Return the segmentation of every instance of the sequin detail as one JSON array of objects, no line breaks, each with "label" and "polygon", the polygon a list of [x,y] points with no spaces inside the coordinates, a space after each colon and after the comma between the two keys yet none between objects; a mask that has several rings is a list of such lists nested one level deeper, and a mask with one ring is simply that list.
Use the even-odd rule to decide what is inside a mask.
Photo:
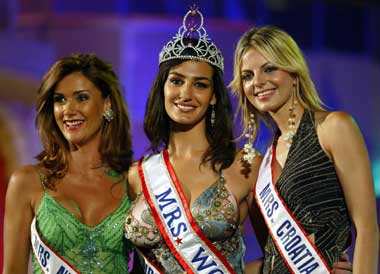
[{"label": "sequin detail", "polygon": [[[194,202],[190,210],[195,221],[202,231],[227,260],[233,268],[237,274],[244,273],[244,266],[243,259],[245,252],[245,247],[240,229],[239,222],[238,206],[235,198],[226,188],[224,179],[222,175],[217,181],[206,189]],[[159,230],[156,226],[148,205],[143,195],[141,193],[132,204],[130,209],[126,216],[125,231],[125,237],[141,249],[148,258],[166,273],[177,274],[185,272],[163,240]]]},{"label": "sequin detail", "polygon": [[[314,113],[305,111],[303,115],[297,131],[294,137],[281,175],[276,183],[276,187],[290,210],[306,232],[308,234],[314,234],[316,245],[330,267],[332,266],[333,262],[338,260],[340,255],[346,247],[347,240],[350,232],[350,221],[341,186],[333,164],[320,146],[314,123]],[[286,274],[290,273],[276,247],[272,238],[268,236],[268,240],[265,247],[265,255],[263,273],[268,274]]]},{"label": "sequin detail", "polygon": [[[40,235],[49,245],[83,274],[110,274],[108,273],[123,274],[128,273],[129,254],[131,250],[131,245],[123,237],[123,230],[125,214],[129,208],[131,203],[127,195],[125,195],[118,208],[97,225],[93,227],[88,226],[82,223],[78,220],[65,208],[57,202],[54,199],[49,193],[45,192],[43,199],[37,213],[37,225]],[[43,274],[34,256],[33,257],[34,274]]]}]

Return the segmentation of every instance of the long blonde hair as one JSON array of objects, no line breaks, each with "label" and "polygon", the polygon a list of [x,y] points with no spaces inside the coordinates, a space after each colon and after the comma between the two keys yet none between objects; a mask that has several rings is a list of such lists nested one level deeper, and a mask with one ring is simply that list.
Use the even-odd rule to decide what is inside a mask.
[{"label": "long blonde hair", "polygon": [[[238,96],[239,100],[239,108],[242,112],[243,136],[247,131],[250,114],[254,113],[256,125],[258,125],[259,117],[263,117],[264,121],[270,124],[270,118],[267,113],[263,113],[256,109],[247,99],[244,93],[241,75],[242,58],[249,49],[253,48],[259,52],[266,59],[281,69],[290,73],[295,76],[297,80],[296,99],[305,110],[318,111],[324,111],[323,103],[318,95],[313,82],[310,76],[309,70],[303,55],[299,47],[292,37],[284,31],[274,26],[265,26],[261,27],[254,27],[244,33],[239,40],[235,51],[234,60],[234,64],[233,79],[229,85],[234,95]],[[254,134],[256,136],[258,128],[256,127]]]}]

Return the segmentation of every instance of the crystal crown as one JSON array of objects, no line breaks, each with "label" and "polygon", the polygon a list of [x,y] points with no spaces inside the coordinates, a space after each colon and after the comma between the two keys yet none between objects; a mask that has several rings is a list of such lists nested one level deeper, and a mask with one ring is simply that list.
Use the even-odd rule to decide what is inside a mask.
[{"label": "crystal crown", "polygon": [[172,59],[184,59],[204,61],[219,68],[223,72],[224,70],[223,57],[221,52],[214,43],[208,36],[206,30],[203,26],[204,19],[202,14],[196,6],[192,6],[183,19],[183,24],[178,30],[177,34],[164,46],[159,55],[159,64]]}]

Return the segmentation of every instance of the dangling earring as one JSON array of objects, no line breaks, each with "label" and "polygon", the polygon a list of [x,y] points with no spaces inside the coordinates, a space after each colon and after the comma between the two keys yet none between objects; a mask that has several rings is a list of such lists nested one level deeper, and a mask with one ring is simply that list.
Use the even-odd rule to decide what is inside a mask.
[{"label": "dangling earring", "polygon": [[289,149],[292,144],[293,139],[296,133],[296,123],[295,121],[296,115],[294,112],[296,108],[297,102],[297,101],[293,92],[292,99],[292,104],[290,108],[289,109],[288,128],[288,132],[284,135],[284,139],[287,144],[287,146]]},{"label": "dangling earring", "polygon": [[107,109],[105,112],[104,110],[103,116],[107,122],[111,122],[114,118],[114,114],[112,109],[110,108],[111,109]]},{"label": "dangling earring", "polygon": [[253,147],[254,135],[256,124],[255,126],[254,113],[253,115],[251,112],[250,117],[248,124],[248,129],[246,134],[244,136],[248,138],[248,142],[244,145],[243,152],[243,160],[248,163],[251,164],[252,164],[253,160],[254,159],[256,155],[256,151]]},{"label": "dangling earring", "polygon": [[216,120],[215,105],[211,105],[212,109],[211,111],[211,115],[210,119],[211,127],[214,127],[215,125]]}]

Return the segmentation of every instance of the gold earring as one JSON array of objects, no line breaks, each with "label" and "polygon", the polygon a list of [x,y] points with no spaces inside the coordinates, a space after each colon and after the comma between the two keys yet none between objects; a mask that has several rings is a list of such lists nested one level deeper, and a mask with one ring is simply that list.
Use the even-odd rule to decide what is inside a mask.
[{"label": "gold earring", "polygon": [[251,164],[252,164],[253,160],[254,159],[256,155],[256,151],[253,146],[254,136],[255,128],[256,126],[253,112],[252,114],[251,112],[250,117],[248,124],[248,129],[246,134],[245,135],[248,139],[247,143],[244,145],[243,150],[243,160],[248,163]]},{"label": "gold earring", "polygon": [[297,101],[293,92],[292,99],[292,104],[290,108],[289,109],[288,128],[288,131],[285,133],[284,138],[284,139],[287,144],[287,146],[289,149],[292,144],[293,139],[296,134],[296,123],[295,118],[296,120],[296,115],[294,112],[296,108],[297,102]]}]

